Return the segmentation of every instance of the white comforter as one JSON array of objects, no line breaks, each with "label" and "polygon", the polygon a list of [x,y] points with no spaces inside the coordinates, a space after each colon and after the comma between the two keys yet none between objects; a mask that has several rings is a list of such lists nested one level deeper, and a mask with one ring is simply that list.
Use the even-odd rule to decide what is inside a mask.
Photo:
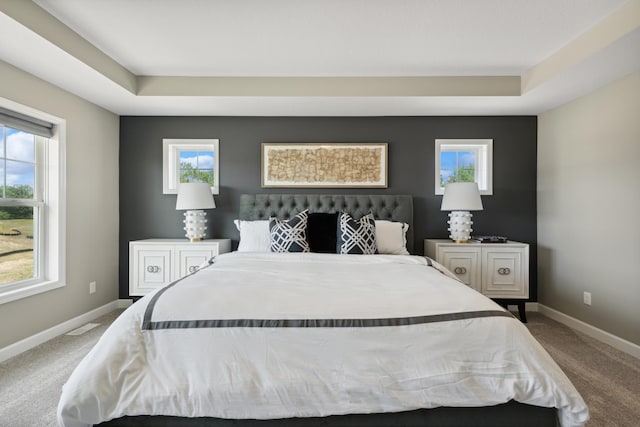
[{"label": "white comforter", "polygon": [[[134,304],[117,319],[72,374],[63,389],[58,409],[59,424],[68,427],[84,426],[128,415],[154,414],[189,417],[252,418],[262,419],[356,413],[394,412],[441,406],[489,406],[513,400],[534,405],[558,408],[562,426],[579,426],[588,420],[588,411],[581,397],[559,367],[516,318],[490,314],[503,311],[498,305],[461,283],[428,266],[426,259],[416,256],[230,253],[217,257],[214,264],[161,291],[150,294]],[[445,314],[489,311],[489,317],[450,320]],[[352,319],[382,319],[381,326],[343,326]],[[414,319],[418,323],[393,326],[384,323]],[[141,330],[146,311],[150,325],[160,329]],[[299,320],[319,320],[295,326]],[[270,326],[264,320],[278,320]]]}]

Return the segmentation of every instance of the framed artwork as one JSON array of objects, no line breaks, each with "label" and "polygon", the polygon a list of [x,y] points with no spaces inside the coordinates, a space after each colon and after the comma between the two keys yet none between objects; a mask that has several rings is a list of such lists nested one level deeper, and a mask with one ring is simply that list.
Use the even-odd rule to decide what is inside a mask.
[{"label": "framed artwork", "polygon": [[493,139],[435,139],[435,195],[443,195],[445,185],[450,182],[477,182],[481,195],[492,195],[492,161]]},{"label": "framed artwork", "polygon": [[213,194],[219,194],[219,139],[163,139],[163,194],[177,194],[179,184],[183,182],[209,182]]},{"label": "framed artwork", "polygon": [[292,188],[296,187],[317,188],[331,188],[335,187],[354,188],[387,188],[388,162],[388,143],[262,143],[262,158],[261,183],[263,188]]}]

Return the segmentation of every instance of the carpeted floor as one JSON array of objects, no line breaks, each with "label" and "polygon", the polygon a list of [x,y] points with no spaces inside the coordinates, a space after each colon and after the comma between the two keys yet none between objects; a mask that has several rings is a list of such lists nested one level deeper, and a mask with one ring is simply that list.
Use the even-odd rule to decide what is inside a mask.
[{"label": "carpeted floor", "polygon": [[590,411],[591,419],[587,425],[591,427],[599,426],[616,427],[633,427],[640,426],[640,360],[581,333],[569,328],[538,313],[528,313],[528,328],[563,370],[583,397]]},{"label": "carpeted floor", "polygon": [[79,336],[62,335],[0,364],[0,427],[32,427],[57,426],[56,410],[62,387],[74,369],[111,323],[123,310],[119,309],[92,321],[100,325]]},{"label": "carpeted floor", "polygon": [[[640,425],[640,360],[623,353],[537,313],[528,313],[528,328],[562,368],[586,401],[591,413],[590,427],[631,427]],[[123,310],[117,310],[91,322],[101,324],[81,335],[75,336],[63,335],[0,364],[0,427],[24,427],[57,426],[55,415],[61,388],[74,368],[108,326]]]}]

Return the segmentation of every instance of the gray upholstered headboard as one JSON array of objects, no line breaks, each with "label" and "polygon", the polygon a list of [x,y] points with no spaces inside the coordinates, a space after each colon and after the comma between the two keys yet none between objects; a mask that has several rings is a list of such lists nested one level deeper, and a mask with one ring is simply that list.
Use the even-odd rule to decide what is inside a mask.
[{"label": "gray upholstered headboard", "polygon": [[287,219],[306,209],[312,212],[323,212],[330,213],[344,211],[349,213],[357,219],[371,211],[376,219],[399,221],[409,224],[409,229],[407,233],[407,249],[413,254],[413,200],[411,195],[342,195],[320,194],[242,194],[240,200],[240,207],[239,218],[243,220],[255,220],[268,219],[272,217]]}]

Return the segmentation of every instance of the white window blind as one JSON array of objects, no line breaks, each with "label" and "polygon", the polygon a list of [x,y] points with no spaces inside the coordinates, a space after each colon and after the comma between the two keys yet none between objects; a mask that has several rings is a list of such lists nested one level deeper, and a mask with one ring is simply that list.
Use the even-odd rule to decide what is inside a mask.
[{"label": "white window blind", "polygon": [[0,107],[0,124],[15,129],[20,130],[47,138],[51,138],[53,134],[53,124],[46,121],[24,115],[4,108]]}]

